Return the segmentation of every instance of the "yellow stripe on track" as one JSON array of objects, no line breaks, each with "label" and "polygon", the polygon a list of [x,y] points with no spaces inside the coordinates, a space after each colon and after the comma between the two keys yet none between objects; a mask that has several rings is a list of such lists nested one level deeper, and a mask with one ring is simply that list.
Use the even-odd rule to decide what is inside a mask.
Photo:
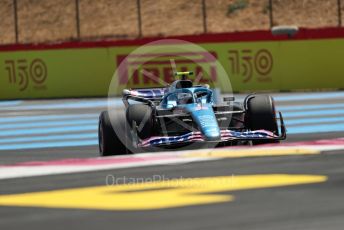
[{"label": "yellow stripe on track", "polygon": [[322,153],[319,150],[293,147],[291,148],[258,148],[236,149],[227,149],[221,150],[223,149],[202,150],[195,152],[189,153],[182,155],[185,157],[193,157],[226,158],[233,158],[256,157],[280,156],[305,155],[313,155]]},{"label": "yellow stripe on track", "polygon": [[300,175],[273,174],[269,175],[222,176],[216,177],[194,178],[185,178],[137,183],[126,184],[110,186],[101,186],[60,190],[9,195],[0,195],[0,205],[9,206],[59,208],[82,209],[109,210],[150,210],[182,207],[187,206],[226,202],[234,200],[234,196],[227,194],[217,194],[215,193],[243,190],[257,189],[306,184],[323,182],[327,180],[327,176],[317,175]]}]

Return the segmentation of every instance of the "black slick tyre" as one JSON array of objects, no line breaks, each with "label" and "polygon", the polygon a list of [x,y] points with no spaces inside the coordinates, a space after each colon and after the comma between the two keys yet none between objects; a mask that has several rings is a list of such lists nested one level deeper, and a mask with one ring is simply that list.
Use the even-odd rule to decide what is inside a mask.
[{"label": "black slick tyre", "polygon": [[[121,155],[130,153],[130,151],[122,141],[121,139],[114,130],[114,129],[111,123],[108,111],[103,111],[100,115],[99,120],[98,133],[99,147],[100,155],[103,156]],[[117,128],[121,128],[126,127],[122,124],[126,124],[125,117],[123,116],[120,116],[113,118],[112,123],[113,121],[113,125]],[[124,140],[125,139],[129,138],[125,135],[124,136]],[[127,132],[122,132],[125,133]]]},{"label": "black slick tyre", "polygon": [[[278,126],[276,118],[276,114],[275,110],[274,101],[272,97],[267,95],[252,95],[247,99],[246,110],[247,108],[246,115],[246,126],[251,130],[260,130],[262,129],[270,131],[277,135],[278,135]],[[259,144],[274,143],[280,143],[276,140],[255,140],[251,142],[255,145]]]},{"label": "black slick tyre", "polygon": [[154,129],[153,112],[152,108],[150,106],[143,104],[131,104],[133,105],[129,105],[126,111],[126,117],[128,122],[131,127],[135,123],[138,128],[137,131],[138,136],[142,139],[145,139],[151,137],[153,129]]}]

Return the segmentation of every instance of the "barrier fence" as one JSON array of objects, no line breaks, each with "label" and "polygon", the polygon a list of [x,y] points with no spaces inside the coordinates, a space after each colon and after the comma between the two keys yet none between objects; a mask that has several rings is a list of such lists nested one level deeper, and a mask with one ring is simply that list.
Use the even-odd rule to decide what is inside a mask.
[{"label": "barrier fence", "polygon": [[[288,24],[295,24],[302,27],[342,27],[342,0],[315,0],[293,1],[269,0],[256,1],[250,0],[192,0],[178,0],[174,1],[168,0],[153,1],[149,0],[104,0],[98,1],[76,0],[38,1],[32,2],[24,0],[5,0],[10,4],[7,10],[13,9],[13,14],[6,15],[13,18],[13,27],[14,39],[9,38],[4,40],[3,44],[65,41],[70,40],[83,40],[109,38],[139,38],[148,36],[171,35],[229,32],[262,29],[268,29],[275,25]],[[51,11],[55,14],[60,24],[42,25],[49,19]],[[34,20],[30,17],[46,14],[46,18]],[[36,35],[45,30],[47,35]],[[174,8],[163,7],[172,3]],[[99,22],[92,27],[95,20]],[[252,24],[245,24],[246,20]],[[34,34],[27,34],[34,30]],[[123,10],[123,16],[119,12]],[[6,36],[5,32],[0,36]],[[47,4],[56,4],[51,6]]]}]

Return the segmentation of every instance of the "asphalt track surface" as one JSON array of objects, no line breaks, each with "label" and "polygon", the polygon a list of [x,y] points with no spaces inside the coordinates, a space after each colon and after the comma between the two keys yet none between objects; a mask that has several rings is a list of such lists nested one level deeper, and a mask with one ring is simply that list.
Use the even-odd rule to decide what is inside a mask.
[{"label": "asphalt track surface", "polygon": [[[176,164],[167,164],[94,171],[78,173],[62,174],[0,180],[0,229],[148,229],[292,229],[344,229],[344,152],[341,148],[316,154],[228,158]],[[1,196],[12,194],[33,194],[44,191],[61,191],[61,189],[72,189],[106,186],[106,181],[109,176],[119,178],[150,179],[157,176],[178,181],[190,178],[208,178],[212,179],[225,176],[232,178],[240,186],[244,185],[243,176],[247,176],[249,181],[257,183],[256,187],[233,190],[217,188],[208,194],[222,195],[235,198],[231,200],[214,201],[210,198],[191,204],[181,202],[177,197],[173,197],[166,203],[166,207],[150,207],[154,204],[158,205],[159,196],[163,197],[166,190],[173,189],[165,186],[156,188],[144,187],[140,190],[127,188],[124,198],[129,199],[143,192],[148,195],[146,199],[128,208],[122,199],[116,201],[123,208],[105,209],[86,206],[98,202],[88,197],[81,198],[87,208],[60,206],[44,204],[44,199],[37,204],[23,207],[19,205],[1,205]],[[294,106],[309,107],[311,111],[329,111],[323,116],[315,114],[314,119],[319,118],[329,130],[324,130],[316,119],[308,125],[319,125],[319,130],[313,133],[306,127],[299,132],[300,125],[295,121],[295,127],[285,143],[303,141],[309,141],[344,137],[344,129],[341,129],[343,114],[339,109],[343,109],[344,97],[333,97],[319,96],[312,99],[296,100],[292,98],[277,100],[277,106],[287,106],[285,111]],[[91,137],[88,145],[55,147],[45,148],[41,146],[26,148],[11,149],[11,145],[3,144],[5,150],[0,150],[0,165],[11,165],[23,162],[56,160],[60,159],[97,157],[98,151]],[[100,106],[72,108],[45,108],[41,105],[61,104],[71,103],[71,99],[64,101],[33,101],[21,102],[23,106],[38,106],[22,108],[18,105],[10,104],[11,109],[0,111],[1,118],[11,117],[30,116],[36,113],[50,115],[97,113],[106,107]],[[264,186],[267,182],[265,176],[273,175],[304,176],[327,178],[320,181]],[[73,198],[60,194],[64,203],[74,203]],[[301,114],[293,120],[301,120],[303,115]],[[70,135],[70,132],[62,132],[58,135]],[[325,118],[334,118],[332,123]],[[73,134],[80,131],[70,130]],[[18,147],[22,143],[14,142]],[[320,104],[324,107],[316,109]],[[49,133],[45,136],[57,135]],[[288,94],[292,96],[299,96],[296,94]],[[78,99],[72,102],[79,103]]]}]

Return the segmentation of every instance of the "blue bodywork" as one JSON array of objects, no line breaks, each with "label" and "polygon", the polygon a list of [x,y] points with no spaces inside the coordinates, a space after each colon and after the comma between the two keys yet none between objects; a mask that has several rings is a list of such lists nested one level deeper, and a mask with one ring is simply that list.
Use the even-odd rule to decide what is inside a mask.
[{"label": "blue bodywork", "polygon": [[[179,117],[184,115],[191,118],[193,123],[197,126],[197,130],[185,131],[171,135],[164,134],[150,137],[143,140],[139,139],[137,145],[141,147],[181,144],[189,142],[200,142],[205,141],[226,142],[236,140],[265,140],[269,139],[280,140],[285,139],[285,129],[282,117],[280,113],[281,129],[281,136],[267,130],[250,130],[244,127],[237,129],[229,129],[225,126],[219,127],[217,116],[222,114],[245,114],[244,107],[238,111],[231,111],[230,107],[228,106],[226,111],[214,111],[214,108],[218,108],[215,102],[214,93],[207,85],[201,86],[193,86],[191,81],[184,79],[182,80],[177,80],[167,87],[163,88],[137,89],[123,91],[123,100],[126,106],[129,106],[128,100],[134,100],[151,106],[156,113],[155,115],[159,117]],[[160,111],[164,111],[165,115],[160,115]]]},{"label": "blue bodywork", "polygon": [[197,125],[204,139],[208,141],[213,141],[220,140],[221,138],[220,128],[219,128],[213,109],[214,98],[213,97],[213,92],[207,88],[203,87],[196,87],[177,89],[171,86],[169,92],[165,94],[161,102],[160,107],[167,109],[174,109],[181,110],[182,112],[190,114],[193,120]]}]

